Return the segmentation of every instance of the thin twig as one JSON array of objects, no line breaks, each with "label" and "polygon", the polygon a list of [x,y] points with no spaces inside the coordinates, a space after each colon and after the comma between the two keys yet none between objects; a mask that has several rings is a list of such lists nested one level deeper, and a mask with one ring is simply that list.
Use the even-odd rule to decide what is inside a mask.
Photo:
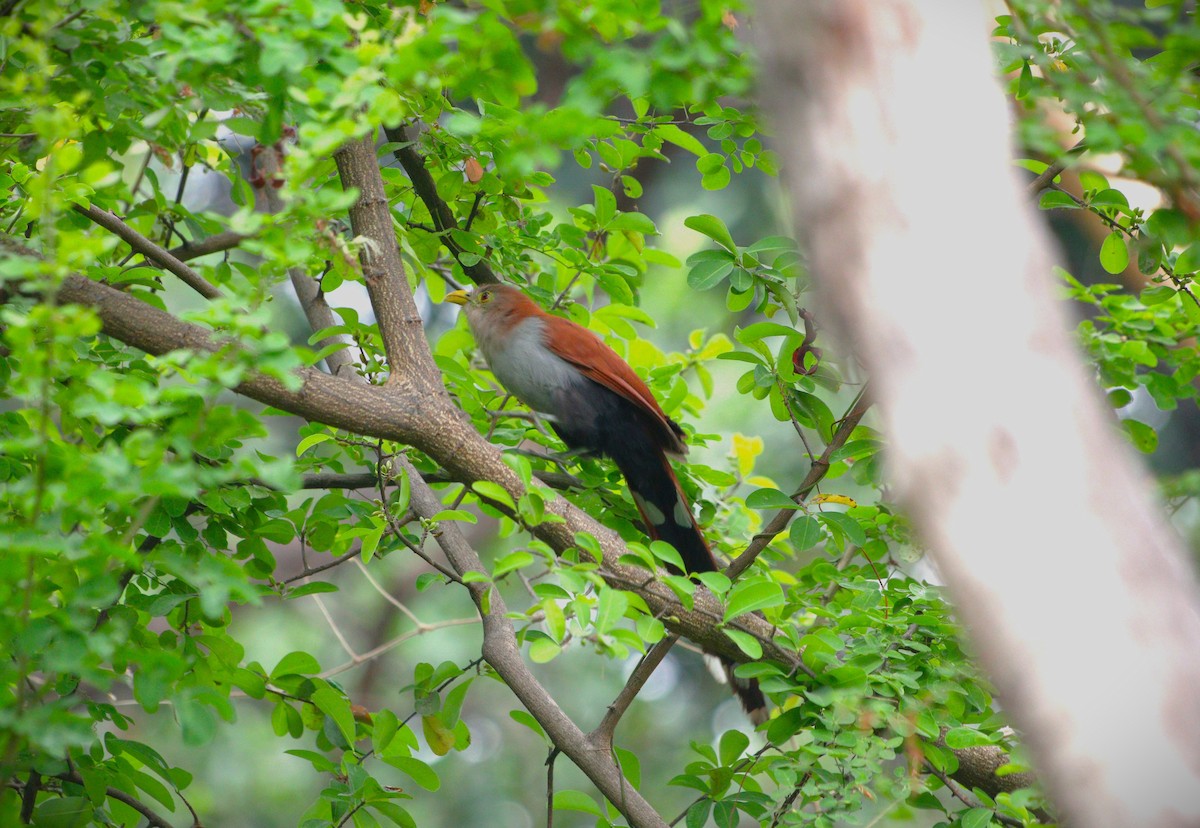
[{"label": "thin twig", "polygon": [[[932,763],[926,762],[925,766],[928,771],[942,782],[950,793],[969,808],[981,808],[985,807],[978,799],[961,785],[952,779],[948,775],[934,767]],[[992,818],[1005,824],[1019,827],[1025,824],[1019,820],[997,813],[993,811]]]},{"label": "thin twig", "polygon": [[477,625],[479,621],[478,617],[469,617],[429,623],[399,635],[361,654],[357,655],[350,660],[320,673],[320,678],[329,678],[359,666],[383,655],[413,638],[446,628],[458,626]]},{"label": "thin twig", "polygon": [[345,553],[326,562],[312,567],[305,567],[303,571],[280,582],[282,585],[290,584],[308,577],[338,566],[355,557],[360,556],[362,551],[361,544],[359,544]]},{"label": "thin twig", "polygon": [[237,247],[242,242],[249,236],[233,231],[225,231],[197,240],[186,241],[170,250],[171,254],[181,261],[186,261]]},{"label": "thin twig", "polygon": [[[792,496],[793,501],[801,504],[829,471],[832,454],[843,446],[871,405],[863,388],[842,418],[829,443]],[[732,580],[748,568],[774,538],[785,530],[796,513],[794,509],[781,509],[764,528],[752,538],[751,543],[725,570],[725,574]]]},{"label": "thin twig", "polygon": [[1073,161],[1086,150],[1085,140],[1082,139],[1065,152],[1063,156],[1049,165],[1043,172],[1030,182],[1027,188],[1029,193],[1036,194],[1053,183],[1053,180],[1063,173]]},{"label": "thin twig", "polygon": [[554,773],[555,761],[557,757],[561,752],[558,747],[551,747],[546,761],[547,771],[547,809],[546,828],[553,828],[553,821]]},{"label": "thin twig", "polygon": [[679,639],[679,635],[673,632],[657,642],[642,658],[637,664],[618,695],[610,705],[600,723],[589,735],[590,740],[611,745],[617,724],[644,685],[672,647]]},{"label": "thin twig", "polygon": [[[139,800],[116,788],[110,787],[104,789],[107,797],[117,800],[139,812],[147,821],[151,828],[172,828],[171,823],[162,817],[149,807]],[[85,786],[84,780],[76,772],[66,772],[55,775],[55,779],[81,786]]]}]

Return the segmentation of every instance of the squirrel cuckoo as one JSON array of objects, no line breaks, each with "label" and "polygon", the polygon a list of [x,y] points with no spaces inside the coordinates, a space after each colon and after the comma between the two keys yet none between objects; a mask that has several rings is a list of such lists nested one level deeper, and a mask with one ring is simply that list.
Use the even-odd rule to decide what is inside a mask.
[{"label": "squirrel cuckoo", "polygon": [[[515,287],[489,284],[469,292],[460,290],[447,295],[447,301],[463,306],[477,344],[497,379],[527,406],[546,417],[567,447],[611,457],[623,475],[650,537],[670,544],[679,552],[687,572],[717,571],[718,567],[667,457],[687,454],[681,427],[667,416],[635,371],[596,335],[572,321],[547,313]],[[721,659],[727,676],[752,721],[765,721],[768,707],[756,681],[733,677],[734,663]]]}]

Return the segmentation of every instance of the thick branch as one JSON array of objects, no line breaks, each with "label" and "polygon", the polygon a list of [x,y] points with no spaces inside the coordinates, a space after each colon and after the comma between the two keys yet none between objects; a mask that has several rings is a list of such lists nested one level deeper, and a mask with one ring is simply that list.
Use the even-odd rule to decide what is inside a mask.
[{"label": "thick branch", "polygon": [[[1196,580],[1183,551],[1147,494],[1152,487],[1120,441],[1094,387],[1079,365],[1060,304],[1051,292],[1048,245],[1012,173],[1006,105],[994,79],[982,3],[937,4],[912,0],[776,0],[763,4],[764,72],[799,229],[808,241],[813,279],[869,370],[889,441],[891,470],[899,493],[940,568],[975,648],[1034,758],[1040,778],[1072,824],[1100,828],[1135,825],[1157,828],[1200,823],[1200,624]],[[975,203],[988,205],[987,215],[946,208],[962,195],[959,181],[930,170],[970,170]]]},{"label": "thick branch", "polygon": [[365,241],[360,256],[365,282],[378,324],[391,371],[388,383],[398,382],[402,376],[413,387],[441,387],[424,334],[422,321],[408,285],[393,226],[391,211],[380,172],[372,134],[362,139],[349,141],[334,154],[343,188],[359,190],[359,198],[350,211],[351,225],[356,236]]},{"label": "thick branch", "polygon": [[[465,481],[488,480],[501,484],[516,502],[524,492],[523,484],[496,447],[485,441],[443,390],[413,389],[404,384],[377,387],[307,368],[296,371],[303,386],[294,392],[273,377],[251,372],[235,390],[260,402],[310,420],[357,433],[410,445],[426,453],[444,468],[452,479]],[[693,609],[682,608],[669,588],[653,579],[649,572],[617,562],[628,551],[618,535],[560,497],[548,502],[545,510],[562,518],[562,522],[545,522],[532,528],[533,533],[559,553],[575,547],[575,534],[584,531],[596,537],[603,554],[603,575],[612,585],[638,593],[669,629],[689,638],[710,653],[744,663],[749,658],[716,627],[723,616],[722,605],[706,590],[698,587]],[[223,345],[207,329],[183,321],[118,290],[80,276],[68,276],[59,287],[58,300],[92,307],[100,318],[105,334],[156,356],[179,348],[212,353]],[[797,656],[775,643],[772,627],[758,616],[748,615],[734,621],[737,627],[761,640],[765,658],[792,666]],[[22,255],[38,256],[11,239],[0,237],[7,249]]]}]

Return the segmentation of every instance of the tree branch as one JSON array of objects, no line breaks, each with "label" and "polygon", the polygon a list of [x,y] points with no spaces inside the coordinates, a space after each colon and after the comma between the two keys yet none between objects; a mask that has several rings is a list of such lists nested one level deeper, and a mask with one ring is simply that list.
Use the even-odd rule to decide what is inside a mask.
[{"label": "tree branch", "polygon": [[232,231],[224,231],[199,240],[189,240],[171,249],[169,253],[179,260],[184,262],[218,252],[222,252],[236,247],[248,237],[243,234]]},{"label": "tree branch", "polygon": [[[792,496],[792,500],[799,504],[803,502],[829,471],[832,454],[843,446],[871,405],[864,392],[859,395],[841,420],[830,441],[820,456],[813,464],[801,484]],[[747,569],[776,536],[783,532],[796,514],[795,509],[781,509],[773,517],[766,527],[753,537],[746,549],[724,570],[729,579],[734,579]]]},{"label": "tree branch", "polygon": [[77,205],[74,209],[100,226],[115,234],[128,244],[132,250],[142,255],[176,276],[202,296],[210,300],[219,298],[224,294],[188,265],[154,242],[139,233],[114,214],[91,205],[85,208]]},{"label": "tree branch", "polygon": [[[480,612],[484,629],[483,655],[544,730],[554,744],[578,766],[633,826],[651,826],[665,828],[665,822],[641,795],[627,782],[606,748],[593,742],[562,710],[532,674],[523,659],[501,594],[489,584],[476,581],[466,585]],[[454,522],[444,522],[433,531],[434,536],[454,568],[463,577],[469,572],[485,573],[483,565]],[[411,505],[419,516],[429,520],[442,509],[442,504],[404,457],[396,457],[396,464],[408,473],[411,483]]]},{"label": "tree branch", "polygon": [[[381,387],[331,375],[310,367],[295,371],[302,384],[295,392],[274,377],[250,371],[234,391],[308,420],[360,434],[403,443],[423,451],[443,467],[452,479],[466,481],[489,480],[502,486],[516,503],[524,493],[524,486],[496,447],[486,441],[452,402],[442,386],[422,334],[420,340],[425,356],[418,364],[426,365],[434,379],[420,379],[415,371],[407,372],[402,382]],[[707,652],[741,663],[751,660],[717,628],[724,608],[706,589],[697,588],[692,609],[683,608],[670,589],[645,570],[619,563],[628,550],[618,535],[560,496],[547,502],[546,512],[562,518],[561,522],[545,522],[532,527],[533,534],[559,553],[575,547],[575,534],[585,532],[595,537],[602,551],[604,576],[612,585],[635,592],[645,600],[650,611],[671,629],[701,646]],[[64,279],[57,290],[58,301],[89,306],[97,313],[106,335],[157,356],[179,348],[211,353],[232,344],[217,340],[210,331],[177,318],[119,290],[74,274]],[[763,646],[763,657],[792,667],[798,656],[776,643],[772,626],[752,614],[736,619],[735,626],[759,639]],[[0,245],[16,254],[40,258],[38,254],[8,237],[0,236]]]},{"label": "tree branch", "polygon": [[[141,801],[119,789],[108,786],[105,790],[106,796],[119,801],[140,813],[147,821],[148,825],[152,828],[172,828],[171,823]],[[74,772],[66,772],[55,775],[56,779],[83,787],[85,783],[81,776]]]},{"label": "tree branch", "polygon": [[[348,489],[371,488],[377,485],[377,475],[373,472],[359,472],[343,473],[319,472],[303,475],[301,485],[302,489]],[[570,474],[540,470],[533,470],[533,476],[552,488],[561,490],[585,488],[581,480]],[[450,483],[466,483],[470,481],[455,478],[443,473],[434,472],[422,474],[423,479],[429,484]]]},{"label": "tree branch", "polygon": [[334,155],[343,188],[359,190],[359,199],[350,209],[351,225],[356,236],[366,240],[360,255],[364,279],[381,334],[390,369],[388,383],[398,382],[402,376],[415,385],[431,387],[438,377],[424,336],[423,323],[408,285],[394,230],[391,212],[379,167],[373,135],[347,142]]},{"label": "tree branch", "polygon": [[590,733],[588,738],[595,742],[611,746],[615,729],[619,721],[647,681],[679,638],[678,634],[671,634],[658,641],[639,661],[616,698],[608,707],[605,715],[599,725]]},{"label": "tree branch", "polygon": [[413,141],[402,126],[384,128],[388,141],[399,145],[393,153],[408,175],[415,191],[427,208],[443,243],[459,263],[466,275],[476,284],[495,283],[501,281],[483,260],[470,265],[462,264],[461,257],[465,250],[451,237],[450,231],[458,229],[458,224],[449,205],[438,194],[434,179],[426,167],[424,158],[415,150]]},{"label": "tree branch", "polygon": [[[343,320],[336,316],[326,300],[320,283],[299,266],[291,266],[287,271],[298,301],[313,332],[324,330],[341,324]],[[357,364],[349,348],[352,343],[346,334],[336,334],[324,337],[316,343],[320,349],[331,348],[324,358],[330,374],[351,378],[357,376]],[[270,146],[257,145],[259,151],[256,161],[260,175],[269,182],[280,178],[283,174],[283,151],[280,144]],[[285,206],[276,188],[269,183],[262,190],[267,208],[273,215],[282,212]],[[331,349],[336,345],[342,347]]]}]

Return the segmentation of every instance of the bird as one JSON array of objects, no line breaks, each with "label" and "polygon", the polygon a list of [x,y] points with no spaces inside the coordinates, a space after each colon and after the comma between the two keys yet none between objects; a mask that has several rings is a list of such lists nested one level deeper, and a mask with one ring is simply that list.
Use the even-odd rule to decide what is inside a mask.
[{"label": "bird", "polygon": [[[683,429],[665,413],[645,383],[619,355],[594,333],[568,319],[548,313],[519,289],[507,284],[490,284],[470,290],[456,290],[445,296],[448,302],[462,306],[478,348],[498,382],[530,408],[544,417],[570,450],[610,457],[622,474],[651,539],[665,541],[677,550],[687,573],[715,572],[719,568],[668,458],[682,458],[687,452]],[[733,661],[721,659],[726,674],[752,722],[766,721],[767,703],[756,681],[733,676]]]}]

